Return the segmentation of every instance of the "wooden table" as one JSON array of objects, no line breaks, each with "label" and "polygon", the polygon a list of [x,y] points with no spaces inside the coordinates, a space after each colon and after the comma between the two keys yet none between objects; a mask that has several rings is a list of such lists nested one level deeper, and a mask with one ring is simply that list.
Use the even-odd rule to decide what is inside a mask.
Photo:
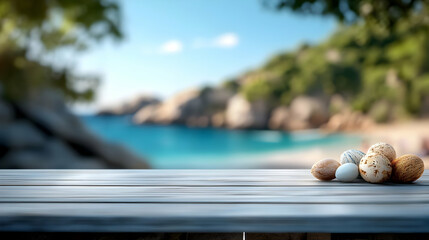
[{"label": "wooden table", "polygon": [[429,233],[429,171],[414,184],[371,184],[361,181],[355,183],[321,182],[312,177],[309,170],[0,170],[0,231],[65,232],[279,232],[379,233],[383,232],[406,233]]}]

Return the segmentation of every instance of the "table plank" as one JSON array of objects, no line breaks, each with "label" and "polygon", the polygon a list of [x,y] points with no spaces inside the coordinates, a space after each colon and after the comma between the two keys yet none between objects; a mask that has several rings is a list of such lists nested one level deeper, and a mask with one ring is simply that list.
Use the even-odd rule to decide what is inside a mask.
[{"label": "table plank", "polygon": [[[242,187],[249,186],[257,186],[261,187],[276,186],[316,186],[321,187],[326,186],[331,188],[348,186],[356,188],[367,187],[367,183],[362,180],[356,180],[351,183],[344,183],[334,180],[329,182],[312,179],[305,179],[301,180],[297,179],[291,180],[277,180],[267,179],[258,181],[241,179],[237,180],[228,179],[224,179],[178,180],[177,179],[167,180],[162,179],[158,180],[154,179],[148,180],[116,180],[112,179],[110,180],[91,181],[83,180],[74,180],[70,181],[54,180],[0,180],[0,186],[124,186],[122,187],[131,186],[185,186],[194,187],[203,186],[207,187],[228,186]],[[406,184],[406,186],[411,186],[415,185],[424,186],[429,186],[429,181],[424,180],[420,180],[412,184]],[[382,186],[392,186],[405,185],[401,184],[386,183]]]},{"label": "table plank", "polygon": [[429,209],[426,204],[394,204],[378,205],[366,204],[357,208],[349,204],[313,204],[309,205],[295,204],[245,204],[237,206],[236,204],[132,204],[86,203],[78,204],[52,203],[48,204],[44,203],[34,204],[23,203],[5,204],[1,203],[0,208],[0,230],[19,231],[49,231],[126,232],[267,232],[408,232],[427,232]]},{"label": "table plank", "polygon": [[[129,203],[137,202],[184,203],[295,203],[340,203],[359,204],[366,203],[369,198],[373,204],[388,203],[429,203],[429,186],[401,186],[389,186],[369,185],[361,187],[358,192],[355,188],[345,186],[332,188],[326,187],[216,187],[194,187],[190,188],[186,186],[164,187],[143,187],[129,186],[125,187],[99,186],[0,186],[0,202],[99,202],[112,203],[116,202]],[[406,197],[397,197],[401,195]]]},{"label": "table plank", "polygon": [[[12,177],[39,179],[49,179],[53,178],[64,179],[78,179],[83,177],[86,179],[109,179],[112,177],[131,178],[140,177],[146,178],[151,177],[172,177],[181,176],[185,177],[202,176],[212,176],[233,177],[237,176],[252,177],[260,176],[264,177],[281,176],[295,176],[305,178],[312,178],[309,169],[241,169],[237,170],[231,169],[196,170],[192,169],[179,169],[175,170],[169,169],[162,170],[158,169],[130,170],[116,169],[118,170],[75,170],[53,169],[36,169],[10,170],[0,169],[0,179],[6,179]],[[422,178],[429,177],[429,172],[425,171]]]},{"label": "table plank", "polygon": [[[309,170],[196,170],[122,170],[92,170],[79,171],[67,170],[23,170],[16,172],[11,172],[4,170],[0,170],[0,185],[97,185],[95,186],[110,185],[124,186],[131,185],[158,186],[183,186],[187,185],[198,186],[251,186],[255,185],[262,186],[269,186],[273,185],[280,186],[310,185],[325,186],[344,186],[344,184],[336,181],[326,182],[316,180],[309,172]],[[429,172],[423,175],[416,184],[425,185],[429,185]],[[346,183],[356,187],[362,186],[363,180],[356,180],[356,183]]]},{"label": "table plank", "polygon": [[38,231],[143,232],[337,232],[429,232],[429,171],[425,173],[415,184],[370,184],[360,180],[353,183],[323,182],[314,179],[308,170],[0,170],[0,231]]}]

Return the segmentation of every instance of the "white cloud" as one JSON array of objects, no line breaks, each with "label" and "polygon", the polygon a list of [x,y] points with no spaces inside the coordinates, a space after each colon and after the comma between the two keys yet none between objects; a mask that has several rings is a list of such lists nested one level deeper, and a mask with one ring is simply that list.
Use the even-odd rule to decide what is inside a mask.
[{"label": "white cloud", "polygon": [[[196,49],[205,48],[231,48],[236,47],[239,43],[239,36],[235,33],[225,33],[212,38],[196,38],[193,42],[191,46]],[[149,55],[154,54],[173,54],[182,52],[184,48],[184,45],[182,41],[175,39],[173,39],[168,41],[157,47],[155,46],[150,47],[146,46],[141,50],[143,54]]]},{"label": "white cloud", "polygon": [[200,38],[195,39],[192,46],[195,48],[231,48],[237,46],[239,43],[239,38],[237,34],[233,33],[224,33],[212,39],[208,39]]},{"label": "white cloud", "polygon": [[218,47],[224,48],[228,48],[235,47],[239,42],[239,38],[237,34],[233,33],[226,33],[217,37],[214,41],[214,45]]},{"label": "white cloud", "polygon": [[183,49],[183,45],[181,41],[177,40],[171,40],[166,42],[161,46],[160,51],[162,53],[170,54],[171,53],[178,53],[182,51]]}]

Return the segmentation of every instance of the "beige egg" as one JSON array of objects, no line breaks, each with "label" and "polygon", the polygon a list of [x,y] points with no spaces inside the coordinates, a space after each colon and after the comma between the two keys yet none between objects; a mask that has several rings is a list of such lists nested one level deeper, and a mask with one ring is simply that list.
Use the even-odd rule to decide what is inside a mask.
[{"label": "beige egg", "polygon": [[337,169],[341,164],[337,161],[332,159],[325,159],[317,162],[312,166],[311,170],[311,174],[316,178],[323,181],[327,181],[331,180],[335,178],[335,173]]},{"label": "beige egg", "polygon": [[396,153],[394,149],[391,145],[386,143],[381,142],[375,144],[370,147],[367,153],[368,154],[374,153],[384,155],[391,163],[396,157]]},{"label": "beige egg", "polygon": [[391,176],[392,170],[391,164],[388,158],[383,155],[375,153],[371,153],[364,156],[361,160],[359,166],[359,171],[362,178],[366,181],[372,183],[382,183],[389,180]]},{"label": "beige egg", "polygon": [[420,178],[424,171],[424,163],[422,159],[415,155],[411,154],[407,154],[400,157],[392,161],[392,180],[396,182],[407,183],[413,182]]}]

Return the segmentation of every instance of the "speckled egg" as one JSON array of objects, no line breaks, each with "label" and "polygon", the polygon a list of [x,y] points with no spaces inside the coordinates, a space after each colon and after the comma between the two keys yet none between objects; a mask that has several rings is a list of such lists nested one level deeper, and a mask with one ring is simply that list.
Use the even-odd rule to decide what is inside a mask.
[{"label": "speckled egg", "polygon": [[375,153],[371,153],[364,156],[361,160],[359,166],[359,171],[362,178],[366,181],[372,183],[382,183],[389,180],[391,176],[392,170],[391,164],[388,158],[383,155]]},{"label": "speckled egg", "polygon": [[337,169],[341,164],[337,161],[332,159],[325,159],[317,162],[312,166],[311,170],[311,174],[316,178],[323,181],[327,181],[331,180],[335,178],[335,173]]},{"label": "speckled egg", "polygon": [[394,149],[391,145],[386,143],[380,142],[381,143],[377,143],[371,146],[368,151],[367,154],[374,153],[384,155],[391,163],[396,157],[396,153]]},{"label": "speckled egg", "polygon": [[410,183],[415,181],[421,177],[424,171],[424,163],[422,159],[415,155],[411,154],[407,154],[400,157],[392,161],[392,180],[396,182],[406,183]]},{"label": "speckled egg", "polygon": [[341,164],[352,163],[359,165],[360,161],[365,155],[366,154],[358,150],[352,149],[351,149],[342,153],[340,158],[340,162]]},{"label": "speckled egg", "polygon": [[338,167],[336,171],[335,176],[339,181],[344,182],[350,182],[356,179],[359,175],[359,170],[357,165],[353,163],[345,163]]}]

